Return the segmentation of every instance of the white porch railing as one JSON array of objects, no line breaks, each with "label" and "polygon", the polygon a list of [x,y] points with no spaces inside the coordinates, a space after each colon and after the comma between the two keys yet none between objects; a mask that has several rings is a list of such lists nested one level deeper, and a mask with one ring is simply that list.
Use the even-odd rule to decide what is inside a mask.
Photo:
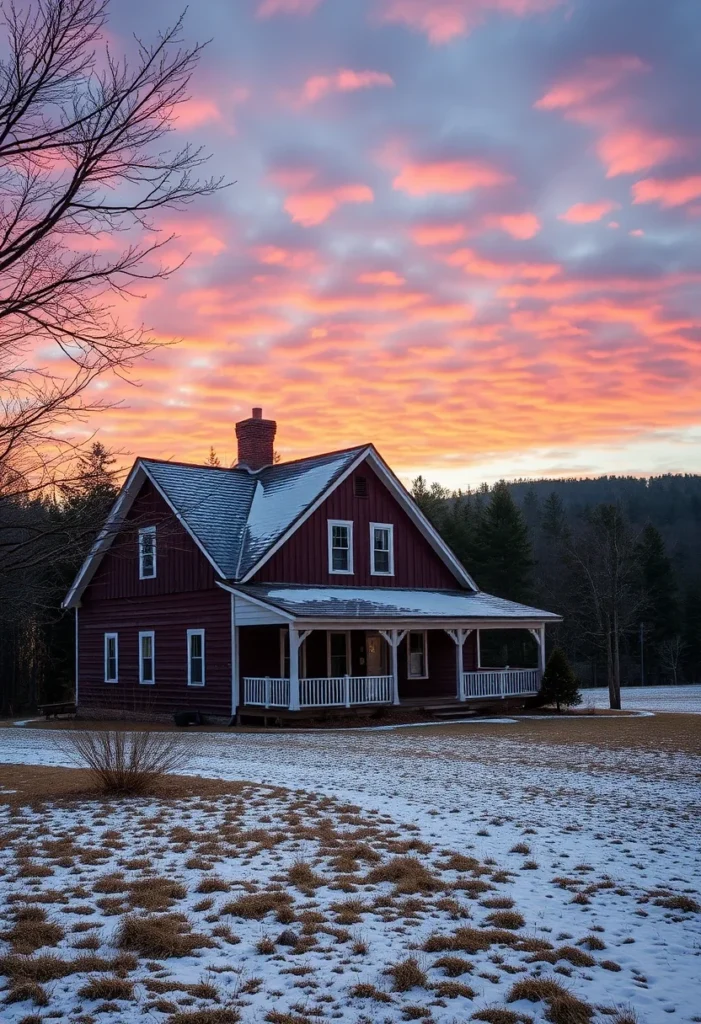
[{"label": "white porch railing", "polygon": [[301,707],[350,706],[373,703],[391,703],[393,698],[392,688],[393,676],[344,676],[343,677],[309,678],[300,679],[300,703]]},{"label": "white porch railing", "polygon": [[[354,706],[364,704],[393,703],[393,677],[389,675],[376,676],[352,676],[300,679],[300,707]],[[288,678],[256,677],[244,677],[244,704],[268,707],[288,707],[290,700],[290,687]]]},{"label": "white porch railing", "polygon": [[466,699],[485,697],[505,697],[539,693],[542,672],[540,669],[505,669],[503,670],[484,670],[463,673],[462,679],[463,685],[463,694]]},{"label": "white porch railing", "polygon": [[288,707],[290,696],[289,679],[272,677],[244,677],[244,703],[248,705],[254,705],[266,707]]}]

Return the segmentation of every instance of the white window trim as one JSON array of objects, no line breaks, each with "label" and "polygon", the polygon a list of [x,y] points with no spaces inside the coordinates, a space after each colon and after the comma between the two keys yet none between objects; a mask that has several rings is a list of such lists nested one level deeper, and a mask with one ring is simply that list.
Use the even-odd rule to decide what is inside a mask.
[{"label": "white window trim", "polygon": [[[337,575],[352,575],[354,571],[353,544],[353,521],[336,520],[327,520],[328,554],[328,569],[330,574]],[[342,570],[333,568],[333,527],[342,526],[348,528],[349,533],[348,560],[349,568]]]},{"label": "white window trim", "polygon": [[[204,686],[206,682],[205,641],[205,629],[200,628],[196,629],[187,629],[187,685],[198,688]],[[200,636],[202,640],[202,682],[198,683],[192,682],[192,667],[191,640],[193,636]]]},{"label": "white window trim", "polygon": [[[155,631],[144,631],[138,633],[138,653],[139,675],[139,683],[142,685],[155,685]],[[142,638],[151,637],[152,662],[153,678],[150,680],[144,680],[143,675]]]},{"label": "white window trim", "polygon": [[[290,678],[285,673],[285,644],[286,638],[289,639],[289,628],[286,626],[280,628],[280,678]],[[301,643],[299,650],[301,656],[299,671],[300,678],[306,678],[307,672],[306,640]]]},{"label": "white window trim", "polygon": [[[118,632],[104,633],[104,682],[112,684],[118,683],[119,679],[119,649]],[[113,638],[115,642],[115,674],[114,678],[108,678],[108,644]]]},{"label": "white window trim", "polygon": [[[394,575],[394,524],[370,522],[370,567],[371,575],[388,577]],[[385,572],[376,570],[375,565],[375,529],[380,529],[387,530],[389,534],[389,571]]]},{"label": "white window trim", "polygon": [[[428,653],[427,630],[409,630],[406,636],[406,650],[407,678],[412,680],[429,679]],[[410,638],[411,634],[423,634],[424,656],[424,673],[420,675],[412,674],[410,670]]]},{"label": "white window trim", "polygon": [[344,678],[342,677],[331,677],[331,634],[343,634],[346,638],[346,666],[349,671],[347,674],[351,674],[350,670],[352,669],[351,660],[351,635],[350,631],[344,630],[327,630],[327,678]]},{"label": "white window trim", "polygon": [[[156,578],[157,572],[157,558],[156,527],[154,526],[139,528],[138,537],[139,569],[139,579],[151,579]],[[144,548],[143,539],[145,535],[153,535],[153,541],[152,553],[153,561],[153,571],[150,575],[145,575],[143,570],[144,566]]]}]

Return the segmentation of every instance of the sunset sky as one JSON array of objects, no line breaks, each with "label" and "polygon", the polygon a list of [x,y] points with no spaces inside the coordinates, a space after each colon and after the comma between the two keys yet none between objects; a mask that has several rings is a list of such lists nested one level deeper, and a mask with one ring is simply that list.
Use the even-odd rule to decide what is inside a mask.
[{"label": "sunset sky", "polygon": [[[502,477],[701,471],[701,4],[696,0],[198,0],[185,19],[187,41],[212,39],[192,85],[192,98],[179,114],[177,133],[212,150],[211,171],[237,183],[160,224],[179,235],[170,258],[192,253],[186,267],[120,312],[131,321],[144,320],[161,340],[181,340],[132,372],[140,387],[104,380],[103,395],[124,405],[99,417],[100,439],[126,453],[202,462],[212,443],[225,464],[235,457],[234,423],[257,405],[278,421],[278,446],[283,459],[372,441],[406,481],[420,472],[455,487]],[[132,32],[150,39],[178,13],[172,0],[120,0],[111,4],[110,44],[128,51]]]}]

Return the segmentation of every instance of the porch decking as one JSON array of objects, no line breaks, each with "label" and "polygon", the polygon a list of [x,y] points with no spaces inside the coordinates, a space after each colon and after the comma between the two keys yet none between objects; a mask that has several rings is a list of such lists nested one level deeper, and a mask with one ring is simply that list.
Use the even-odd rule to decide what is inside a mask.
[{"label": "porch decking", "polygon": [[[404,701],[395,697],[393,675],[365,676],[346,676],[299,679],[299,710],[311,708],[334,707],[351,708],[365,705],[416,704],[418,700]],[[510,669],[498,670],[488,669],[462,673],[459,690],[454,699],[460,702],[537,695],[543,672],[539,669]],[[258,676],[243,678],[243,707],[298,709],[290,707],[290,678]],[[426,693],[426,701],[431,700],[430,693]]]}]

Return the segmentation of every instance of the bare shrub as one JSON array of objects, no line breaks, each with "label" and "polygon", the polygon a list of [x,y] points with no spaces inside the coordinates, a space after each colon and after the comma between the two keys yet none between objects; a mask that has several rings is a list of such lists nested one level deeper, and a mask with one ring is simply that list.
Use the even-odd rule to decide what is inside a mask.
[{"label": "bare shrub", "polygon": [[75,765],[88,769],[105,793],[125,795],[140,795],[154,790],[165,776],[183,771],[190,763],[197,746],[175,733],[163,732],[82,731],[76,730],[56,734],[56,743]]}]

